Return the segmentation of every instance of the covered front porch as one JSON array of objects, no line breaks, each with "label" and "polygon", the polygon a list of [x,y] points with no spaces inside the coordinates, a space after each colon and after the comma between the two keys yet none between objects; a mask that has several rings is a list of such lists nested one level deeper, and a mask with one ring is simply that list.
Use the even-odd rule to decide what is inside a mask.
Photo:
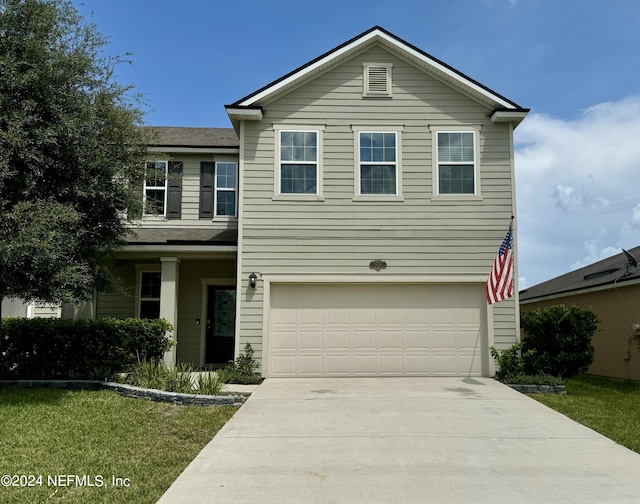
[{"label": "covered front porch", "polygon": [[116,257],[116,265],[121,284],[120,294],[98,294],[95,310],[96,318],[110,317],[163,318],[174,327],[169,335],[176,343],[172,349],[165,354],[165,364],[172,367],[181,362],[200,368],[214,368],[223,366],[237,354],[235,332],[236,292],[236,253],[235,232],[231,231],[215,234],[208,230],[191,230],[188,235],[189,240],[179,239],[181,230],[162,233],[141,230]]}]

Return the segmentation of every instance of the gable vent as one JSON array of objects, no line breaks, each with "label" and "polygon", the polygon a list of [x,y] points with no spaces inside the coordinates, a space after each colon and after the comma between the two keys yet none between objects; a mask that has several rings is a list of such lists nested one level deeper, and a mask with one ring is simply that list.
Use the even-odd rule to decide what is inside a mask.
[{"label": "gable vent", "polygon": [[364,87],[363,96],[368,97],[388,97],[392,96],[392,83],[391,74],[392,64],[364,64]]}]

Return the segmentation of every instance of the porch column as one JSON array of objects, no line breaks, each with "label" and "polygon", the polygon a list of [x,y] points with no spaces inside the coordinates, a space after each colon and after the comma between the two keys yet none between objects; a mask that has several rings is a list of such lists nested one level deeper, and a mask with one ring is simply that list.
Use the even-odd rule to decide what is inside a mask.
[{"label": "porch column", "polygon": [[[160,302],[160,310],[159,317],[163,318],[173,326],[173,330],[167,334],[177,343],[178,306],[178,292],[179,264],[180,260],[176,257],[161,257],[161,279]],[[176,348],[175,345],[164,355],[164,362],[167,367],[174,367],[176,364]]]}]

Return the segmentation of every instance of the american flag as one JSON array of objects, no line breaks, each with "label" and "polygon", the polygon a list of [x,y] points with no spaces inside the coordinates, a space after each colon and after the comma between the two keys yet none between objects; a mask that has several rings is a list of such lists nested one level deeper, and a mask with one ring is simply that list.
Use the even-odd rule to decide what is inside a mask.
[{"label": "american flag", "polygon": [[512,244],[512,226],[510,225],[507,233],[501,245],[487,281],[486,290],[487,300],[490,305],[513,296],[513,267]]}]

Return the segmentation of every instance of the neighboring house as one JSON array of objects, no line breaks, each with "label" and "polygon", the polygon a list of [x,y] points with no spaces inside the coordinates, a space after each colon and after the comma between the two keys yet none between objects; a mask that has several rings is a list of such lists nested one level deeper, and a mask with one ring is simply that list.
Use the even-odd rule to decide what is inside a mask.
[{"label": "neighboring house", "polygon": [[538,308],[560,305],[575,306],[593,311],[601,321],[601,330],[594,336],[595,358],[587,373],[616,378],[640,381],[640,268],[635,268],[634,261],[640,258],[640,246],[627,251],[631,254],[631,259],[622,253],[531,287],[520,292],[520,303],[522,311],[531,311]]},{"label": "neighboring house", "polygon": [[26,303],[20,299],[9,298],[1,300],[2,304],[1,310],[2,318],[16,317],[33,318],[56,318],[60,317],[63,310],[60,306],[31,303]]},{"label": "neighboring house", "polygon": [[513,130],[529,111],[381,28],[376,26],[225,108],[234,128],[156,128],[159,140],[153,145],[144,192],[146,210],[126,248],[117,255],[125,294],[97,296],[94,316],[164,317],[174,325],[175,351],[166,356],[169,363],[189,362],[198,366],[222,365],[239,354],[250,342],[265,377],[294,376],[452,375],[489,376],[495,372],[488,348],[504,349],[515,343],[520,322],[517,297],[489,306],[485,297],[485,282],[515,209]]}]

